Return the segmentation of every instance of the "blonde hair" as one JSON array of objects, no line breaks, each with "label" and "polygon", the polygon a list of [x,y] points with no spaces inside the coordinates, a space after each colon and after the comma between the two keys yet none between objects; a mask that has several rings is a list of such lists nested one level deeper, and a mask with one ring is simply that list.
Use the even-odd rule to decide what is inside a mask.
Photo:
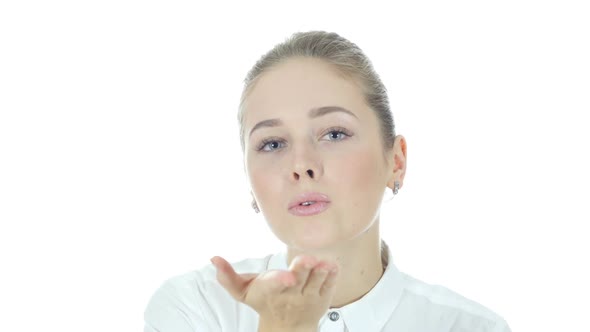
[{"label": "blonde hair", "polygon": [[322,31],[296,32],[262,56],[250,70],[246,76],[239,106],[238,118],[240,130],[240,140],[243,151],[244,149],[243,104],[259,77],[267,70],[288,59],[295,57],[311,57],[321,59],[332,65],[342,76],[355,80],[359,84],[363,91],[367,105],[376,112],[381,128],[384,147],[389,149],[393,148],[395,137],[395,126],[392,113],[390,109],[387,91],[379,76],[375,71],[369,59],[357,45],[335,33]]}]

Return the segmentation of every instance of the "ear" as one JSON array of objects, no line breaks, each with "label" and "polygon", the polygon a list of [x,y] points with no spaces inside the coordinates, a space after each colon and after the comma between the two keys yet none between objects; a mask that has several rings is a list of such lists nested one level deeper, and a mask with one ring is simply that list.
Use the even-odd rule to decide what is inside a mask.
[{"label": "ear", "polygon": [[388,181],[387,186],[392,189],[394,188],[395,181],[399,182],[400,188],[403,187],[403,183],[406,171],[407,159],[407,144],[405,138],[401,135],[397,135],[394,142],[394,146],[391,152],[393,159],[391,173],[391,175]]}]

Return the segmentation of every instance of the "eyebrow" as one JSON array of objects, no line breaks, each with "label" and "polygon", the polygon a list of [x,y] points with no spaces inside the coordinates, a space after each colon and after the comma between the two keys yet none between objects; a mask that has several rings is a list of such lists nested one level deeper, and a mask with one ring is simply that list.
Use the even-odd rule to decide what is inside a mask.
[{"label": "eyebrow", "polygon": [[[353,117],[358,119],[358,117],[352,112],[342,107],[338,106],[323,106],[325,107],[313,108],[308,112],[308,118],[312,119],[323,116],[330,113],[339,112],[347,114]],[[280,126],[284,123],[279,119],[270,119],[261,121],[256,124],[250,131],[249,136],[251,136],[254,131],[261,128],[266,127],[275,127]]]}]

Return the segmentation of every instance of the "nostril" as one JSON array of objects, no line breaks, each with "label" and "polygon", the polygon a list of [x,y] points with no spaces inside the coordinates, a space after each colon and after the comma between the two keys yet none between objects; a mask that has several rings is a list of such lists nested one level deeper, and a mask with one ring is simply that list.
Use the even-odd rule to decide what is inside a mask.
[{"label": "nostril", "polygon": [[313,178],[313,171],[311,170],[307,170],[308,175]]}]

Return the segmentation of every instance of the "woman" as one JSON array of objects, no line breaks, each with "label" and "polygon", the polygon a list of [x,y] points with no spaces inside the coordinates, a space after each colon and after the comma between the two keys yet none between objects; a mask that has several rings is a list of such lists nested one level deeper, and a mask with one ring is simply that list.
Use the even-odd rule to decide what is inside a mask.
[{"label": "woman", "polygon": [[385,190],[392,190],[394,195],[402,188],[407,164],[407,146],[404,137],[395,133],[386,90],[368,59],[356,45],[334,33],[313,31],[295,34],[262,57],[247,75],[239,109],[240,133],[246,171],[252,187],[253,209],[263,214],[273,232],[286,246],[286,252],[231,264],[220,257],[214,257],[210,266],[167,280],[153,296],[145,312],[145,331],[176,332],[203,331],[510,331],[506,322],[492,311],[443,287],[430,285],[402,273],[389,260],[390,252],[379,232],[379,210]]}]

